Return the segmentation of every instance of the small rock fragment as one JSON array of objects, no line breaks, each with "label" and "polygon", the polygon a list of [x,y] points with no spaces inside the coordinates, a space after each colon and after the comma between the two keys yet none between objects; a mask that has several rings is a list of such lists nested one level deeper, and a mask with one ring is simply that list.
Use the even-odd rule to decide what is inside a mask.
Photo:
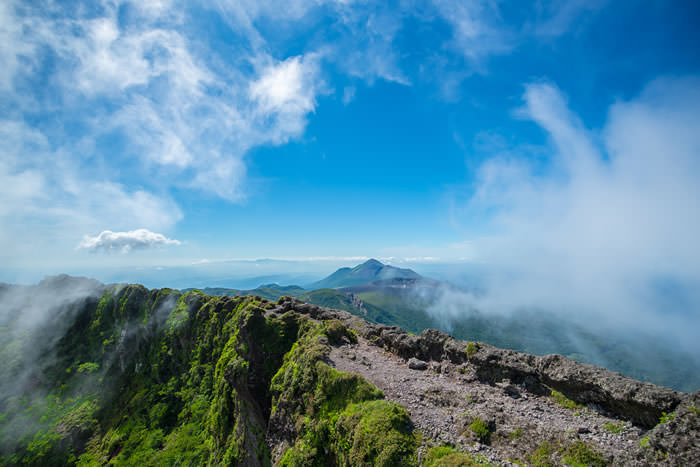
[{"label": "small rock fragment", "polygon": [[419,370],[425,370],[428,368],[428,364],[424,361],[420,360],[416,358],[410,358],[408,362],[408,366],[410,369]]}]

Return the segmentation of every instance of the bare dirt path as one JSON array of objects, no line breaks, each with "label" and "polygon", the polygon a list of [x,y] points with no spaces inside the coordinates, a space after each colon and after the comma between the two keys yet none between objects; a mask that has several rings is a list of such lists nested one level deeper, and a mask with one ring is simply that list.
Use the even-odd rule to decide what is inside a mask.
[{"label": "bare dirt path", "polygon": [[[387,399],[395,401],[408,410],[415,425],[424,435],[438,443],[448,443],[496,463],[507,465],[516,465],[512,460],[522,462],[545,441],[555,446],[568,445],[578,440],[588,443],[615,463],[625,463],[625,454],[637,446],[643,433],[641,429],[615,419],[608,418],[588,408],[572,409],[563,407],[550,396],[540,396],[527,392],[524,388],[504,382],[494,386],[479,382],[469,364],[456,366],[447,361],[426,363],[415,361],[413,366],[426,366],[423,370],[409,368],[409,362],[359,337],[358,344],[347,344],[334,348],[329,356],[330,364],[341,371],[359,374],[382,390]],[[479,439],[469,427],[477,416],[489,425],[491,432],[489,439]],[[608,423],[621,428],[620,433],[614,433],[604,427]]]}]

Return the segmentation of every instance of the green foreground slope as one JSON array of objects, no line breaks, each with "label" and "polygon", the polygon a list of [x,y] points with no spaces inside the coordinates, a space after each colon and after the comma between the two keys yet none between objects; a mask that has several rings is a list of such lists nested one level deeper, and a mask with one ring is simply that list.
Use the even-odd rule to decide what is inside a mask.
[{"label": "green foreground slope", "polygon": [[292,310],[283,312],[274,303],[252,297],[213,297],[194,291],[184,294],[169,289],[153,290],[133,285],[105,287],[100,297],[75,302],[64,318],[71,321],[58,339],[30,345],[44,345],[28,376],[20,349],[45,330],[34,330],[22,336],[3,337],[0,359],[15,355],[15,364],[2,365],[0,378],[25,382],[0,394],[0,465],[269,465],[274,457],[283,465],[411,465],[416,463],[417,440],[406,410],[384,399],[382,393],[359,376],[340,373],[323,362],[333,343],[356,338],[338,321],[316,321]]}]

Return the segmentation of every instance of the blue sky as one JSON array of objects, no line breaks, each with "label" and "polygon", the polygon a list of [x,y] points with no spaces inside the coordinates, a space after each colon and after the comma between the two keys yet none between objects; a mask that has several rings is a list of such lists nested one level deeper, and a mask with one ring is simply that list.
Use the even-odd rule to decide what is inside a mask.
[{"label": "blue sky", "polygon": [[63,271],[101,276],[98,271],[189,266],[233,259],[274,258],[308,260],[319,273],[369,256],[399,264],[452,263],[479,264],[545,281],[561,278],[563,290],[577,290],[591,278],[613,269],[612,284],[645,283],[658,276],[692,284],[700,277],[697,245],[700,111],[700,8],[696,2],[554,1],[521,2],[428,0],[376,2],[362,0],[216,1],[207,6],[174,0],[32,2],[7,0],[0,7],[0,256],[3,281],[29,280]]}]

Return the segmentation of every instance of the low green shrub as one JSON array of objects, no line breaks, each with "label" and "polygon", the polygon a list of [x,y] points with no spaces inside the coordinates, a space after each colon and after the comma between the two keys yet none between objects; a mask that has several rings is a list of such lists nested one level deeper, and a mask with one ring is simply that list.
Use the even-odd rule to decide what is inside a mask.
[{"label": "low green shrub", "polygon": [[579,440],[561,450],[563,464],[570,465],[576,467],[604,467],[609,464],[603,455],[593,449],[587,444]]},{"label": "low green shrub", "polygon": [[605,424],[604,423],[603,428],[607,431],[617,434],[621,433],[624,428],[624,424],[623,422],[615,423],[610,422]]},{"label": "low green shrub", "polygon": [[469,426],[472,432],[478,437],[480,441],[484,442],[488,442],[491,434],[491,431],[488,424],[479,417],[475,417],[472,421]]},{"label": "low green shrub", "polygon": [[538,446],[533,453],[527,456],[527,460],[532,466],[537,467],[549,467],[554,465],[551,458],[555,451],[554,446],[549,442],[545,441]]},{"label": "low green shrub", "polygon": [[485,462],[482,462],[468,454],[460,452],[452,446],[443,445],[429,449],[423,462],[423,467],[459,467],[486,466],[492,465]]},{"label": "low green shrub", "polygon": [[478,343],[474,342],[469,342],[466,346],[465,350],[468,358],[472,358],[478,350],[479,348]]},{"label": "low green shrub", "polygon": [[582,409],[583,407],[582,405],[566,397],[563,393],[552,390],[551,395],[555,400],[556,403],[562,407],[575,411]]}]

